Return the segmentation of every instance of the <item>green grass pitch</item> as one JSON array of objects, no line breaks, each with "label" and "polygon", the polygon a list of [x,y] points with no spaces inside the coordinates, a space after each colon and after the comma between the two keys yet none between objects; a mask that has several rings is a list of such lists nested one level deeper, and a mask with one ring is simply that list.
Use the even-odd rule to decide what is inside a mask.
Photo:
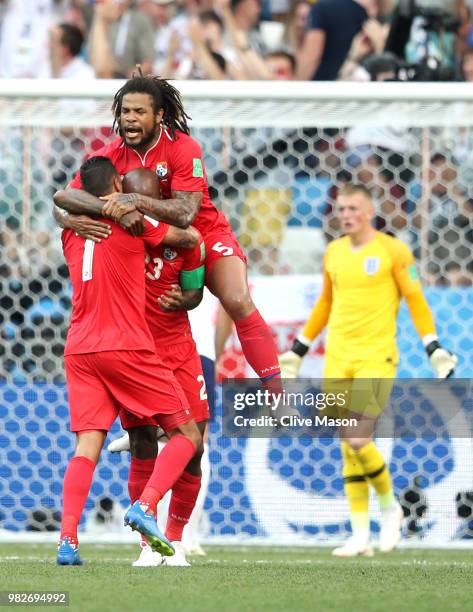
[{"label": "green grass pitch", "polygon": [[54,563],[55,548],[50,545],[22,545],[0,544],[0,590],[68,590],[71,596],[68,610],[99,612],[130,610],[136,611],[189,612],[332,611],[357,612],[436,611],[471,610],[473,599],[473,551],[405,550],[383,556],[379,554],[372,559],[333,559],[328,549],[309,549],[234,547],[207,547],[208,557],[193,560],[192,568],[133,568],[130,564],[137,557],[138,547],[86,545],[81,546],[81,553],[87,564],[82,567],[57,567]]}]

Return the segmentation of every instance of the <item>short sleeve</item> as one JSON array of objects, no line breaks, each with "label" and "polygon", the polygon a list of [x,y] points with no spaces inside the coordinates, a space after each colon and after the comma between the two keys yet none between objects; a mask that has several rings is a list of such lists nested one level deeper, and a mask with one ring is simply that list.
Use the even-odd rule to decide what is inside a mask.
[{"label": "short sleeve", "polygon": [[78,171],[68,185],[68,188],[75,189],[82,189],[82,184],[80,176],[80,172]]},{"label": "short sleeve", "polygon": [[191,249],[183,249],[184,255],[183,263],[180,275],[180,285],[184,290],[195,289],[199,289],[204,286],[205,274],[205,244],[202,238],[199,245]]},{"label": "short sleeve", "polygon": [[175,191],[183,191],[196,192],[203,191],[205,187],[205,170],[202,157],[202,151],[200,146],[196,141],[191,138],[179,138],[174,144],[171,189]]},{"label": "short sleeve", "polygon": [[324,6],[318,3],[311,6],[311,10],[309,14],[308,27],[309,30],[317,29],[326,31],[326,24]]},{"label": "short sleeve", "polygon": [[145,243],[146,246],[150,247],[154,247],[159,245],[163,240],[168,232],[169,226],[168,224],[152,219],[146,216],[145,219],[145,230],[141,237]]}]

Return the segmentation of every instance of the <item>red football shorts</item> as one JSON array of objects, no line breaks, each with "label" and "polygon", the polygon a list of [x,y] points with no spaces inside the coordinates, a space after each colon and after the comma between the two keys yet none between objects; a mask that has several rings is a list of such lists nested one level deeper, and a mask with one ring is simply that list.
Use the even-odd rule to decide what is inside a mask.
[{"label": "red football shorts", "polygon": [[204,236],[205,247],[206,251],[205,265],[206,269],[206,277],[208,276],[215,262],[221,257],[238,256],[246,265],[248,260],[234,233],[229,229],[219,229]]},{"label": "red football shorts", "polygon": [[[205,384],[201,362],[194,340],[190,339],[176,345],[162,347],[156,344],[156,352],[160,358],[173,373],[183,391],[190,408],[192,418],[198,423],[209,419],[209,409]],[[151,418],[139,420],[127,410],[120,410],[120,416],[122,427],[128,429],[140,426],[160,424],[158,419]]]},{"label": "red football shorts", "polygon": [[170,370],[162,365],[153,352],[142,350],[140,351],[110,351],[65,356],[65,363],[70,411],[71,431],[77,432],[87,430],[109,430],[122,407],[144,422],[145,417],[155,417],[157,422],[165,431],[169,431],[191,420],[189,405],[180,386]]}]

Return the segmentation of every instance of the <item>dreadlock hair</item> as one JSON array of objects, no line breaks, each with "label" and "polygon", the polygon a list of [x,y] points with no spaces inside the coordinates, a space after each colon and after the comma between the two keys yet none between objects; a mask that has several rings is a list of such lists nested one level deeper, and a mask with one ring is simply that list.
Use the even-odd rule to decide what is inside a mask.
[{"label": "dreadlock hair", "polygon": [[128,94],[133,93],[141,93],[150,95],[153,100],[155,113],[161,108],[164,109],[163,122],[164,126],[168,128],[173,139],[175,138],[176,131],[180,131],[188,135],[190,131],[186,121],[190,118],[184,110],[180,94],[176,88],[171,85],[168,81],[157,76],[149,75],[145,76],[142,72],[141,67],[138,67],[138,74],[134,73],[130,79],[118,90],[114,98],[112,106],[112,110],[114,117],[113,129],[120,134],[119,120],[121,112],[123,97]]}]

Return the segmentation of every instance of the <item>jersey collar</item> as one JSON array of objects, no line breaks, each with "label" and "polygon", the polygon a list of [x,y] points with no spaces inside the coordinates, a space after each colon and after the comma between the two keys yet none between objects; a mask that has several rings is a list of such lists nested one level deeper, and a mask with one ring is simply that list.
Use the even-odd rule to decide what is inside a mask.
[{"label": "jersey collar", "polygon": [[[147,157],[150,152],[157,147],[160,142],[163,132],[163,128],[161,125],[159,135],[156,142],[155,143],[151,148],[147,150],[143,157],[135,150],[130,147],[127,147],[136,154],[139,158],[143,167],[145,167]],[[123,144],[125,144],[125,141],[123,141]]]}]

